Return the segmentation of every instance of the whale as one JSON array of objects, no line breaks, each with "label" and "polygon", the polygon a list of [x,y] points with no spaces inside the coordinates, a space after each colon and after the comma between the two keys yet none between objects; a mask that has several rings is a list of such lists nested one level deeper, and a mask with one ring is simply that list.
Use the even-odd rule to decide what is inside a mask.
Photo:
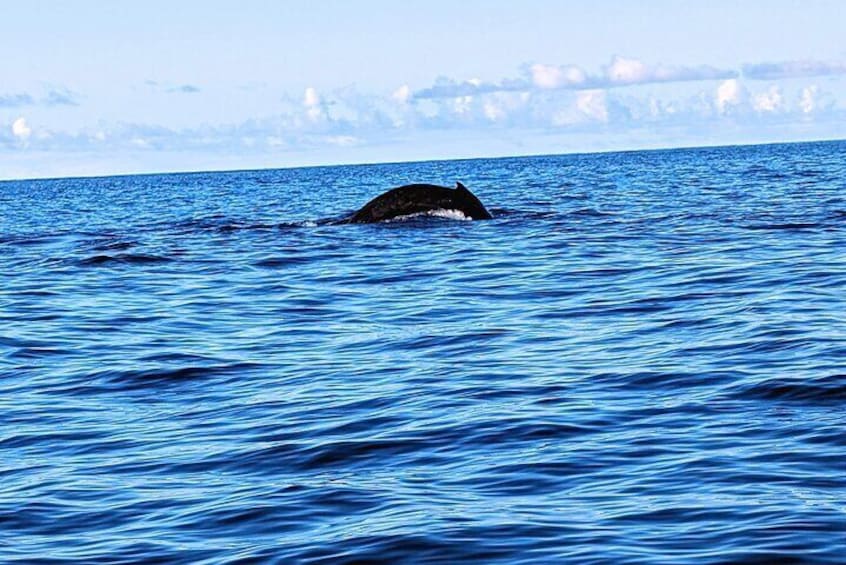
[{"label": "whale", "polygon": [[411,184],[394,188],[372,199],[347,219],[344,223],[375,223],[406,216],[417,215],[439,211],[457,211],[467,218],[475,220],[489,219],[493,217],[478,198],[459,181],[454,188],[428,184]]}]

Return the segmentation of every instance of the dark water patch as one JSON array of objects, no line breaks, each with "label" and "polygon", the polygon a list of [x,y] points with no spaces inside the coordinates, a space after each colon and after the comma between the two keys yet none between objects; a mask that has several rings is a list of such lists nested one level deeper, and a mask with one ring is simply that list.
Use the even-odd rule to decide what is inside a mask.
[{"label": "dark water patch", "polygon": [[742,226],[746,229],[753,230],[801,230],[814,229],[823,227],[823,224],[812,222],[792,222],[788,223],[757,224]]},{"label": "dark water patch", "polygon": [[[400,458],[407,460],[415,453],[420,453],[420,457],[425,458],[426,440],[421,438],[408,438],[336,441],[327,442],[319,445],[296,449],[297,456],[289,458],[298,462],[298,466],[305,470],[350,469],[365,468],[393,458]],[[262,459],[275,459],[281,456],[283,459],[292,452],[293,446],[280,445],[265,451],[258,455]]]},{"label": "dark water patch", "polygon": [[[502,336],[507,335],[507,331],[497,330],[483,330],[481,331],[473,331],[459,335],[447,335],[439,334],[415,336],[404,341],[403,346],[411,350],[420,349],[434,350],[443,349],[460,349],[464,352],[464,347],[470,346],[475,347],[480,347],[489,342],[494,342],[500,339]],[[424,318],[432,314],[428,312],[421,316]]]},{"label": "dark water patch", "polygon": [[207,365],[194,365],[169,368],[129,369],[122,370],[110,369],[95,372],[86,376],[79,388],[80,391],[93,390],[105,391],[110,390],[117,392],[141,389],[159,390],[166,387],[177,387],[181,385],[193,384],[210,379],[225,377],[246,377],[252,372],[262,367],[260,363],[236,362],[227,364]]},{"label": "dark water patch", "polygon": [[487,445],[529,442],[564,441],[583,438],[590,434],[600,432],[592,426],[570,424],[563,422],[538,422],[504,419],[504,421],[492,421],[474,425],[471,429],[462,430],[462,436],[467,444],[473,444],[479,442]]},{"label": "dark water patch", "polygon": [[524,398],[557,398],[571,391],[571,386],[563,384],[548,384],[542,385],[528,383],[523,385],[515,384],[516,385],[496,386],[489,384],[468,387],[461,389],[461,396],[472,399],[485,400],[499,400]]},{"label": "dark water patch", "polygon": [[254,264],[259,267],[263,267],[272,269],[288,267],[307,264],[317,259],[313,256],[307,255],[291,255],[284,257],[276,257],[266,258],[258,261]]},{"label": "dark water patch", "polygon": [[47,298],[61,296],[62,293],[58,290],[47,288],[19,288],[16,293],[16,298],[28,297],[43,298]]},{"label": "dark water patch", "polygon": [[[311,520],[337,520],[354,513],[366,513],[390,503],[379,490],[346,487],[329,483],[325,485],[306,487],[298,485],[289,485],[269,491],[263,488],[262,502],[248,507],[235,497],[212,507],[204,508],[202,512],[181,512],[178,519],[183,528],[195,532],[215,532],[219,535],[229,535],[235,538],[245,535],[274,535],[281,531],[292,533],[307,531],[307,523]],[[303,508],[302,502],[308,502],[310,509]]]},{"label": "dark water patch", "polygon": [[733,396],[740,398],[792,402],[829,403],[846,400],[846,374],[834,374],[811,379],[772,378],[739,387],[733,392]]},{"label": "dark water patch", "polygon": [[[525,528],[525,532],[512,532],[513,537],[506,537],[510,524],[500,526],[443,528],[435,534],[427,535],[413,532],[379,535],[363,535],[338,541],[325,549],[314,549],[308,548],[288,554],[289,558],[301,560],[305,563],[392,563],[437,562],[449,563],[464,562],[500,562],[521,563],[544,557],[545,553],[532,542],[520,543],[516,541],[516,535],[523,535],[528,540],[536,540],[540,537],[553,537],[554,527]],[[469,545],[468,540],[476,540]],[[553,557],[547,553],[546,558]]]},{"label": "dark water patch", "polygon": [[73,446],[81,446],[88,449],[96,454],[102,446],[93,445],[109,437],[109,433],[104,431],[77,431],[69,432],[42,430],[37,432],[27,433],[21,433],[5,438],[0,438],[0,447],[9,449],[18,448],[25,448],[29,451],[36,449],[40,446],[60,443],[71,449],[76,450]]},{"label": "dark water patch", "polygon": [[773,167],[761,164],[754,164],[745,171],[745,174],[755,177],[762,178],[768,180],[782,180],[787,179],[796,172],[794,171],[783,170],[777,166]]},{"label": "dark water patch", "polygon": [[820,169],[794,169],[793,174],[797,176],[802,177],[814,178],[822,176],[826,176],[829,174],[827,171]]},{"label": "dark water patch", "polygon": [[34,339],[26,337],[13,337],[10,335],[6,335],[0,334],[0,347],[8,348],[12,350],[29,349],[48,349],[53,346],[52,340],[46,339]]},{"label": "dark water patch", "polygon": [[307,222],[258,222],[250,218],[236,218],[223,214],[214,214],[207,216],[180,220],[175,222],[165,220],[157,222],[148,228],[151,232],[165,230],[184,235],[207,233],[215,233],[226,234],[244,231],[266,231],[291,227],[303,227]]},{"label": "dark water patch", "polygon": [[642,390],[681,390],[693,387],[712,387],[736,380],[738,375],[729,371],[711,371],[702,373],[690,371],[658,371],[653,370],[633,373],[617,372],[595,374],[591,378],[591,382],[603,383],[604,386],[615,387],[629,391]]},{"label": "dark water patch", "polygon": [[172,350],[162,347],[160,351],[154,351],[146,355],[142,355],[138,357],[139,361],[143,363],[176,364],[201,366],[210,366],[214,367],[215,363],[219,363],[219,359],[210,355],[203,355],[195,353],[188,353],[176,350]]},{"label": "dark water patch", "polygon": [[65,239],[67,235],[63,230],[56,230],[54,231],[24,233],[17,233],[5,235],[0,239],[0,243],[7,244],[11,246],[23,246],[25,247],[53,243]]},{"label": "dark water patch", "polygon": [[77,261],[77,264],[81,266],[124,265],[145,265],[167,263],[175,260],[175,258],[157,255],[128,253],[110,255],[106,254],[100,254],[91,256]]},{"label": "dark water patch", "polygon": [[[72,349],[49,346],[44,347],[24,347],[18,348],[8,353],[7,358],[12,359],[32,360],[39,359],[48,358],[56,356],[66,356],[73,353]],[[55,316],[48,319],[59,319],[59,317]],[[43,321],[45,318],[41,318]]]}]

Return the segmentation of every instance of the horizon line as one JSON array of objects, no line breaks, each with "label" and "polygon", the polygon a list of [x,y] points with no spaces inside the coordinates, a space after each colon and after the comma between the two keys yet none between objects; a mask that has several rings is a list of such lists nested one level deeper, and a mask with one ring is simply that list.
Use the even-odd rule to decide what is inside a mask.
[{"label": "horizon line", "polygon": [[466,157],[458,157],[443,159],[417,159],[390,161],[345,162],[274,167],[194,170],[179,170],[106,174],[12,178],[0,178],[0,185],[17,182],[100,179],[170,175],[194,175],[208,173],[220,174],[275,171],[340,167],[361,167],[383,165],[396,165],[441,162],[453,162],[498,159],[512,159],[546,157],[649,152],[700,149],[709,149],[816,143],[845,142],[846,137],[813,139],[793,141],[777,141],[722,144],[723,143],[695,145],[586,151],[567,151],[560,153],[532,153],[513,155],[497,155]]}]

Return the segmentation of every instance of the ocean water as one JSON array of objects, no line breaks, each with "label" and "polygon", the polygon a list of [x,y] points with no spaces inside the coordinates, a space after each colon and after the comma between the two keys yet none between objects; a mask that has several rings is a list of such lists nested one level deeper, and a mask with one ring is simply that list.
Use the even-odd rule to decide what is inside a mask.
[{"label": "ocean water", "polygon": [[[0,182],[0,562],[333,563],[548,563],[844,563],[846,557],[846,142],[820,143],[215,173]],[[344,216],[389,187],[417,181],[451,185],[465,182],[496,216],[487,222],[432,216],[376,225],[333,225],[325,220]]]}]

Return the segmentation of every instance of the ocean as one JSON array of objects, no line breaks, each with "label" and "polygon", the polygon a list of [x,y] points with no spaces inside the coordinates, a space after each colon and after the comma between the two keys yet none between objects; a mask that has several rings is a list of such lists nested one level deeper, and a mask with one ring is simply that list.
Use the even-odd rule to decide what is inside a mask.
[{"label": "ocean", "polygon": [[[0,563],[682,563],[845,563],[846,542],[846,142],[812,143],[269,170],[1,182],[0,204]],[[495,216],[486,222],[434,217],[365,225],[332,224],[390,187],[419,181],[450,186],[462,180]]]}]

